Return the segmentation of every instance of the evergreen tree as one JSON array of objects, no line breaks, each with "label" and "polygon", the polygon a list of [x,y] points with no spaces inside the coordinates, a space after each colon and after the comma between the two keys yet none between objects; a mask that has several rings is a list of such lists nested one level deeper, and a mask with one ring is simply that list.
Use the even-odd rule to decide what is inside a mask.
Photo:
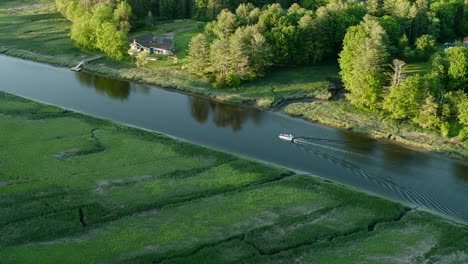
[{"label": "evergreen tree", "polygon": [[145,18],[145,26],[148,28],[153,28],[154,24],[154,18],[151,11],[148,11],[148,13],[146,17]]},{"label": "evergreen tree", "polygon": [[272,65],[272,55],[271,50],[269,46],[266,42],[266,38],[255,28],[253,28],[250,43],[250,66],[252,71],[256,77],[263,77],[265,73],[266,69]]},{"label": "evergreen tree", "polygon": [[210,46],[210,61],[211,65],[210,69],[214,74],[214,80],[213,82],[216,87],[221,87],[225,86],[225,81],[226,77],[229,72],[230,68],[230,58],[228,57],[230,53],[229,45],[229,41],[224,38],[219,39],[215,39]]},{"label": "evergreen tree", "polygon": [[251,35],[250,31],[251,27],[239,27],[236,31],[229,39],[229,48],[230,52],[229,55],[230,63],[230,67],[235,75],[240,79],[246,80],[254,77],[250,67],[250,55],[249,57],[250,50],[249,43]]},{"label": "evergreen tree", "polygon": [[117,30],[121,31],[125,34],[129,33],[130,27],[130,18],[132,14],[132,11],[130,6],[127,2],[123,1],[116,6],[116,7],[113,12],[113,19],[116,25]]},{"label": "evergreen tree", "polygon": [[213,27],[213,33],[219,38],[225,38],[225,39],[229,38],[229,36],[235,32],[237,27],[238,27],[238,22],[235,15],[227,9],[223,9],[219,15],[218,14],[217,20]]},{"label": "evergreen tree", "polygon": [[418,115],[414,120],[418,125],[424,128],[437,129],[440,125],[440,120],[438,116],[437,115],[438,109],[438,105],[435,99],[432,95],[428,95],[424,100],[424,102],[421,106]]},{"label": "evergreen tree", "polygon": [[339,63],[340,63],[342,79],[345,87],[349,92],[346,96],[352,104],[363,109],[376,110],[381,96],[381,83],[384,78],[383,68],[388,56],[385,44],[387,37],[386,33],[376,20],[368,16],[366,16],[361,24],[357,26],[350,27],[347,32],[344,40],[343,49],[340,55]]},{"label": "evergreen tree", "polygon": [[374,16],[379,17],[382,15],[383,11],[383,1],[381,0],[368,0],[367,2],[366,0],[366,5],[367,13]]},{"label": "evergreen tree", "polygon": [[459,136],[461,140],[465,140],[468,139],[468,97],[466,94],[462,94],[464,95],[461,101],[458,105],[458,113],[459,111],[458,117],[457,117],[459,121],[463,126],[462,130],[460,131]]},{"label": "evergreen tree", "polygon": [[203,74],[207,72],[210,65],[210,49],[209,44],[205,35],[203,34],[196,34],[191,40],[189,44],[188,55],[187,59],[188,61],[187,68],[189,72],[196,74]]}]

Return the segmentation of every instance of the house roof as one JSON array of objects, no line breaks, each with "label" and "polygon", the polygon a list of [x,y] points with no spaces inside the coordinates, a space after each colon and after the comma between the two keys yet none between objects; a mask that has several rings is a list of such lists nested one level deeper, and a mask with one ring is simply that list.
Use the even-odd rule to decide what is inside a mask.
[{"label": "house roof", "polygon": [[172,38],[169,37],[165,35],[159,36],[152,36],[154,35],[150,33],[146,33],[141,35],[139,35],[128,39],[131,43],[134,41],[147,48],[155,48],[167,50],[169,51],[173,49],[173,43]]}]

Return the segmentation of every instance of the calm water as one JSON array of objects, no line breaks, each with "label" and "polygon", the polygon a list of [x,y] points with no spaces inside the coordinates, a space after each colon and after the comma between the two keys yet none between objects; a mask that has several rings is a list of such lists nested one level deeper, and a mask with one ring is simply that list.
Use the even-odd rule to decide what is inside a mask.
[{"label": "calm water", "polygon": [[[172,92],[152,86],[111,79],[86,73],[77,73],[70,70],[8,57],[0,55],[0,90],[96,116],[152,130],[184,139],[188,141],[309,173],[340,182],[393,199],[406,202],[414,206],[427,208],[447,215],[468,221],[468,160],[457,161],[434,154],[414,151],[386,142],[380,142],[342,130],[330,128],[314,124],[278,113],[261,111],[251,108],[213,102],[206,99]],[[299,137],[295,144],[279,141],[278,133],[292,133]]]}]

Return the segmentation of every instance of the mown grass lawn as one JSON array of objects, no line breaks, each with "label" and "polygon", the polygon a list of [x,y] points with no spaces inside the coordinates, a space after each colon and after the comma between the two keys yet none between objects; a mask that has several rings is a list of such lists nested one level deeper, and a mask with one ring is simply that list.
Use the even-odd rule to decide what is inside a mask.
[{"label": "mown grass lawn", "polygon": [[220,263],[233,262],[262,263],[288,263],[292,261],[322,263],[360,263],[364,262],[401,263],[445,260],[466,261],[468,241],[468,228],[427,213],[412,210],[400,204],[362,193],[337,184],[258,163],[175,140],[157,134],[126,127],[0,93],[0,233],[0,258],[2,263],[116,263]]}]

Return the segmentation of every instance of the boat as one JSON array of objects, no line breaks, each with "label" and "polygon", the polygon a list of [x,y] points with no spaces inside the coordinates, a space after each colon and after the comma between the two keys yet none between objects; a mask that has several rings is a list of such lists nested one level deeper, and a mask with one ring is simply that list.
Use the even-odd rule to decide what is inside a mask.
[{"label": "boat", "polygon": [[279,137],[280,140],[286,141],[293,142],[294,138],[295,137],[291,134],[280,134]]}]

